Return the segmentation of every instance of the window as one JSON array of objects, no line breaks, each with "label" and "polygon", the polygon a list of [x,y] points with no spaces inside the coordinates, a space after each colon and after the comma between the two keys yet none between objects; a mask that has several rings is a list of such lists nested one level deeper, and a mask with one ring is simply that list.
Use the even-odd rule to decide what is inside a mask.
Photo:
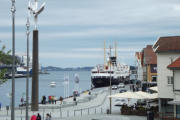
[{"label": "window", "polygon": [[152,82],[157,82],[157,76],[152,76]]},{"label": "window", "polygon": [[171,76],[167,76],[167,81],[168,85],[174,84],[173,83],[173,77]]}]

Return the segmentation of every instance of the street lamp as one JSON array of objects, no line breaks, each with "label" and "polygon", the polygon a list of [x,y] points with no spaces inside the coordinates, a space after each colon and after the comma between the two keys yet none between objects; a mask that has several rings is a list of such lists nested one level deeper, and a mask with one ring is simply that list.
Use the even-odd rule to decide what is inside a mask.
[{"label": "street lamp", "polygon": [[15,73],[15,10],[16,12],[15,4],[15,0],[11,0],[12,4],[11,8],[12,16],[12,91],[11,106],[11,120],[14,120],[14,113],[15,99],[15,81],[14,77]]},{"label": "street lamp", "polygon": [[[111,78],[111,63],[112,65],[111,61],[112,63],[111,58],[111,45],[110,48],[109,58],[111,59],[109,59],[110,65],[110,88],[109,86],[110,92],[110,97],[112,93],[112,91]],[[113,98],[109,97],[110,101],[110,113],[111,115],[112,105],[112,99]]]},{"label": "street lamp", "polygon": [[38,0],[34,0],[34,2],[29,2],[29,6],[28,7],[29,11],[33,14],[35,25],[35,30],[33,30],[33,58],[32,73],[33,71],[32,76],[32,92],[31,111],[38,111],[39,109],[38,99],[39,97],[39,57],[38,42],[39,44],[38,39],[38,31],[37,27],[38,15],[43,11],[45,7],[45,3],[42,4],[40,8],[38,8]]},{"label": "street lamp", "polygon": [[28,113],[29,99],[29,37],[30,31],[29,30],[30,26],[29,17],[27,17],[27,21],[26,25],[27,29],[26,33],[27,37],[27,73],[26,86],[26,120],[28,120]]}]

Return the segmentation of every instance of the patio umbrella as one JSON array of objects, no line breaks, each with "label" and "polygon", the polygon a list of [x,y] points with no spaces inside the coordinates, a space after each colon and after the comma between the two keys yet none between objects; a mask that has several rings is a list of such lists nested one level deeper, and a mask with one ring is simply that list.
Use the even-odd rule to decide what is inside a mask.
[{"label": "patio umbrella", "polygon": [[134,92],[132,92],[126,91],[128,92],[114,94],[114,95],[109,96],[107,97],[116,98],[122,98],[135,99],[144,99],[142,96],[138,95]]},{"label": "patio umbrella", "polygon": [[154,99],[158,98],[158,94],[156,93],[152,94],[145,92],[139,91],[134,93],[137,93],[135,94],[142,97],[142,99]]},{"label": "patio umbrella", "polygon": [[150,87],[149,89],[154,91],[157,92],[158,92],[158,87],[156,86],[154,87]]}]

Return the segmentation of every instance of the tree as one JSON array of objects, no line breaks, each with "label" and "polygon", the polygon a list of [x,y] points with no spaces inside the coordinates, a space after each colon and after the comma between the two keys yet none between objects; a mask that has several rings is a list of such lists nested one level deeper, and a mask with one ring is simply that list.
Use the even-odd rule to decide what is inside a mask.
[{"label": "tree", "polygon": [[[1,64],[3,64],[10,65],[12,62],[12,56],[10,54],[11,51],[10,50],[6,52],[5,51],[5,47],[6,49],[5,45],[3,45],[0,51],[0,60]],[[5,76],[7,72],[7,70],[5,67],[4,69],[0,69],[0,85],[7,81],[6,77]]]}]

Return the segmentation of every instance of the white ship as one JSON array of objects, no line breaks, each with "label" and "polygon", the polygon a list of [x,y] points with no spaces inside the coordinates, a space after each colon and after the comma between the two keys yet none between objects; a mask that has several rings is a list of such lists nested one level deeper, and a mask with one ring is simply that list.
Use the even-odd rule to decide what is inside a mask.
[{"label": "white ship", "polygon": [[111,81],[111,85],[117,85],[121,82],[126,81],[124,80],[129,79],[130,73],[130,69],[129,65],[127,65],[121,64],[117,62],[117,51],[115,46],[115,55],[113,56],[111,56],[111,47],[110,50],[110,54],[106,63],[106,48],[104,48],[104,65],[98,65],[94,68],[91,71],[91,81],[93,86],[91,87],[101,87],[108,86],[110,85],[110,81]]}]

